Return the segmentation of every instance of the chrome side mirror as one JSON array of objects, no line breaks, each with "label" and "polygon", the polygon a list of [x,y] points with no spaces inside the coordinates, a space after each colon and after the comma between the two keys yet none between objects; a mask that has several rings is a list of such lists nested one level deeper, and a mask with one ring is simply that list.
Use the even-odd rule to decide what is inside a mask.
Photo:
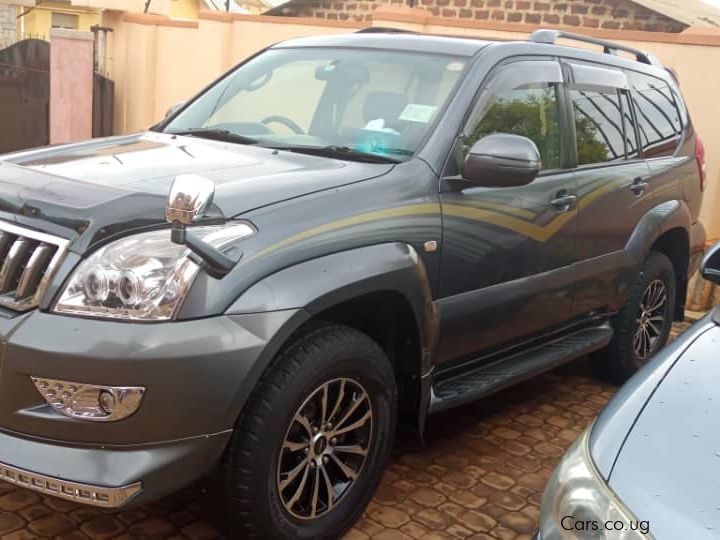
[{"label": "chrome side mirror", "polygon": [[228,274],[237,262],[230,258],[211,245],[187,232],[187,226],[196,223],[203,217],[213,201],[215,190],[215,184],[208,178],[201,176],[189,174],[175,176],[168,197],[165,209],[165,216],[167,221],[172,224],[171,235],[171,241],[177,244],[186,245],[193,253],[194,261],[205,266],[210,275],[219,279]]},{"label": "chrome side mirror", "polygon": [[703,278],[717,285],[720,284],[720,242],[716,242],[706,253],[703,259],[700,267],[700,271]]},{"label": "chrome side mirror", "polygon": [[187,174],[177,176],[174,180],[169,193],[165,210],[165,217],[168,222],[174,224],[190,225],[202,218],[212,202],[215,191],[215,184],[210,180],[202,176]]}]

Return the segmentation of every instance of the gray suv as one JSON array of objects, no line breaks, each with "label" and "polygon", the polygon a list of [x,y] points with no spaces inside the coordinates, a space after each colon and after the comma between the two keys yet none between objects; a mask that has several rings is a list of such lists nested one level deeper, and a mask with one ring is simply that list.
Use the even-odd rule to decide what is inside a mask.
[{"label": "gray suv", "polygon": [[[207,495],[232,535],[271,538],[337,538],[361,515],[380,480],[398,422],[422,433],[427,415],[461,405],[589,353],[617,380],[630,376],[666,343],[672,321],[682,319],[688,279],[706,240],[699,220],[705,159],[674,77],[653,56],[614,44],[552,31],[538,31],[527,42],[497,43],[374,30],[348,35],[301,39],[275,45],[244,61],[148,132],[5,155],[0,166],[0,479],[43,493],[111,509],[144,502],[204,479]],[[601,45],[605,54],[555,44],[562,37]]]}]

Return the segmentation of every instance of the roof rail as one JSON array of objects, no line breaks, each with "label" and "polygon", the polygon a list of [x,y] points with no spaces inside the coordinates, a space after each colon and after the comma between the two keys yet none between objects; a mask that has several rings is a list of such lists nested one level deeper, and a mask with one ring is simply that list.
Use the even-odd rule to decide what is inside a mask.
[{"label": "roof rail", "polygon": [[617,55],[618,51],[626,52],[635,55],[637,61],[646,64],[659,67],[664,67],[662,64],[653,54],[616,43],[591,37],[557,30],[547,29],[540,29],[531,34],[528,41],[537,43],[550,44],[555,44],[558,39],[567,39],[602,46],[605,54]]},{"label": "roof rail", "polygon": [[367,27],[356,31],[355,33],[374,33],[397,34],[417,34],[417,32],[409,30],[402,29],[389,27]]}]

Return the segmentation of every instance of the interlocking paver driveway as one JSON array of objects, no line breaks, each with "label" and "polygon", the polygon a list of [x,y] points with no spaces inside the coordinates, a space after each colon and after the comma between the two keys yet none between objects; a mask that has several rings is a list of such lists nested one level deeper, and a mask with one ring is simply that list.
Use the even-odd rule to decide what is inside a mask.
[{"label": "interlocking paver driveway", "polygon": [[[431,417],[427,432],[426,448],[402,438],[380,488],[364,517],[347,536],[347,540],[368,538],[387,539],[495,538],[500,539],[529,538],[536,527],[544,484],[564,451],[617,390],[596,377],[588,361],[580,361],[563,369],[547,374],[472,405]],[[7,540],[33,539],[47,537],[62,540],[89,539],[209,539],[222,537],[203,517],[192,489],[149,505],[121,512],[103,511],[36,494],[0,483],[0,539]]]}]

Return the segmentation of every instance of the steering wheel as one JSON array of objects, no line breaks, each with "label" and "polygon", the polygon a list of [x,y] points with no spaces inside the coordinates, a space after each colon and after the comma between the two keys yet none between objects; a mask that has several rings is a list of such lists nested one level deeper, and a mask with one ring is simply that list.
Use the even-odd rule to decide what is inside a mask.
[{"label": "steering wheel", "polygon": [[281,115],[271,115],[262,120],[262,123],[265,125],[272,123],[277,123],[281,124],[285,126],[295,133],[301,135],[305,133],[301,127],[291,119]]}]

